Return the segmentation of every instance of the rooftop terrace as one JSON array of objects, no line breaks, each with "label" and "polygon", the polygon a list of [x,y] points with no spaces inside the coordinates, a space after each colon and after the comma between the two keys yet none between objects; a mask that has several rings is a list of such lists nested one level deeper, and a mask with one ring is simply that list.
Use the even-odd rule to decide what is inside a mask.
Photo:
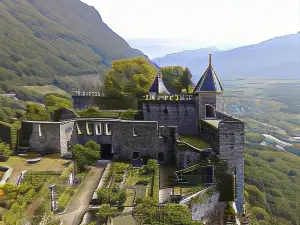
[{"label": "rooftop terrace", "polygon": [[219,123],[223,120],[211,119],[204,119],[206,120],[201,120],[205,122],[211,126],[218,129],[219,125]]},{"label": "rooftop terrace", "polygon": [[185,142],[199,149],[211,148],[212,147],[209,143],[199,136],[180,136],[180,141]]}]

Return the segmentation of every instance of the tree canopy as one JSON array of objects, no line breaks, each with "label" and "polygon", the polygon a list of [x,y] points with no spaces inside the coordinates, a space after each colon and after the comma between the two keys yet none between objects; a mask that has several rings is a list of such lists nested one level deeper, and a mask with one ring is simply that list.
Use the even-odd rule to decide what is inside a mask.
[{"label": "tree canopy", "polygon": [[112,62],[112,69],[107,73],[105,83],[105,92],[107,96],[114,96],[118,95],[129,94],[133,95],[137,97],[147,93],[157,74],[157,70],[146,58],[142,57],[134,57],[136,58],[116,60]]},{"label": "tree canopy", "polygon": [[96,144],[95,142],[91,140],[84,145],[86,146],[83,146],[79,144],[74,145],[72,149],[72,152],[75,159],[76,165],[77,170],[82,171],[84,171],[86,166],[93,165],[96,161],[96,160],[100,159],[101,154],[100,153],[100,145]]}]

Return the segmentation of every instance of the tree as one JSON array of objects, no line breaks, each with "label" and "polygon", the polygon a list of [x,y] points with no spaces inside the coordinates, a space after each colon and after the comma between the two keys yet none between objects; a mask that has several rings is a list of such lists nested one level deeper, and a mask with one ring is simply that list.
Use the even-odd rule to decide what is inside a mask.
[{"label": "tree", "polygon": [[157,160],[153,159],[149,159],[145,167],[146,171],[149,173],[153,173],[158,167],[158,165]]},{"label": "tree", "polygon": [[79,144],[74,145],[72,149],[72,153],[75,159],[76,165],[77,170],[82,171],[84,171],[86,166],[93,165],[100,157],[100,146],[93,141],[89,141],[85,146],[83,146]]},{"label": "tree", "polygon": [[72,104],[71,100],[67,99],[68,98],[58,96],[54,94],[46,94],[44,98],[44,103],[48,112],[52,112],[59,109],[66,108],[73,108],[73,104]]},{"label": "tree", "polygon": [[126,194],[124,189],[114,188],[101,188],[97,190],[97,194],[99,201],[100,204],[121,205],[125,202],[126,198]]},{"label": "tree", "polygon": [[99,108],[95,107],[88,107],[88,108],[78,113],[80,117],[87,118],[95,118],[99,117],[100,113],[100,112]]},{"label": "tree", "polygon": [[44,107],[38,104],[34,103],[28,103],[26,104],[27,108],[27,111],[24,119],[34,121],[46,121],[50,120],[50,116],[49,114]]},{"label": "tree", "polygon": [[9,145],[5,143],[0,143],[0,155],[9,156],[13,155],[13,151],[10,149],[10,145]]},{"label": "tree", "polygon": [[187,94],[189,94],[189,88],[190,80],[192,76],[191,73],[187,67],[186,67],[183,72],[183,75],[181,79],[181,83],[182,87],[186,89]]},{"label": "tree", "polygon": [[107,222],[108,218],[112,216],[116,211],[117,210],[111,207],[109,206],[111,205],[106,204],[102,204],[100,208],[97,213],[97,218],[101,221],[99,222],[103,223]]},{"label": "tree", "polygon": [[129,109],[121,113],[120,118],[123,120],[134,120],[136,112],[135,110]]}]

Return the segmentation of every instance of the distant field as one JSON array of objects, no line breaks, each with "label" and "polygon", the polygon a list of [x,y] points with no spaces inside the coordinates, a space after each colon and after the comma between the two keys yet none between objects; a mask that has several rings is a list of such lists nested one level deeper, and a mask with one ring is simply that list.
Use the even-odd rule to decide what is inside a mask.
[{"label": "distant field", "polygon": [[59,88],[52,85],[46,85],[44,86],[22,86],[25,88],[38,92],[43,95],[45,95],[49,93],[56,93],[64,95],[70,95],[63,90]]}]

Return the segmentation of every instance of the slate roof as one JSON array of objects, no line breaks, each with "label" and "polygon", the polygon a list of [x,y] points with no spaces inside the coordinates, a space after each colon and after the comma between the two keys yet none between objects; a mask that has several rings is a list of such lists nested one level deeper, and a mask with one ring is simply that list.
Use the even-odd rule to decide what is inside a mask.
[{"label": "slate roof", "polygon": [[212,66],[211,59],[211,53],[210,55],[209,65],[208,67],[200,79],[196,86],[194,90],[194,93],[208,92],[223,93],[223,86],[216,73]]},{"label": "slate roof", "polygon": [[170,93],[165,86],[163,82],[162,76],[163,75],[159,72],[154,81],[149,90],[149,92],[153,92],[159,94],[170,94]]}]

